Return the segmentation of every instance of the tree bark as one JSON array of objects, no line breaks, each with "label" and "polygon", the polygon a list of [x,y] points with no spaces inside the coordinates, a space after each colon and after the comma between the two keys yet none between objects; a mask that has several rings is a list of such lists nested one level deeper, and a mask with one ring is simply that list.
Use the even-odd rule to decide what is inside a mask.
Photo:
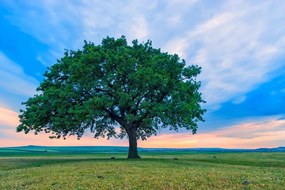
[{"label": "tree bark", "polygon": [[132,128],[132,126],[127,132],[129,140],[129,147],[128,158],[140,158],[139,154],[138,156],[137,145],[137,141],[136,128]]}]

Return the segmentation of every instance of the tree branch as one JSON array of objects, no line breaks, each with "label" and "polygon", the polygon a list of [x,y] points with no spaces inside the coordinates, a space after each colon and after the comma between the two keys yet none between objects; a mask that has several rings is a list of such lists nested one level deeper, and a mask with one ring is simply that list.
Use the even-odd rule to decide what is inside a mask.
[{"label": "tree branch", "polygon": [[[149,115],[152,108],[152,106],[150,106],[144,115],[139,118],[139,119],[135,121],[137,127],[138,125],[139,127],[139,125],[142,121],[144,119]],[[161,103],[162,100],[166,97],[167,93],[163,93],[159,100],[157,100],[157,103]],[[150,102],[151,103],[155,102],[156,101],[152,99]]]},{"label": "tree branch", "polygon": [[104,108],[104,112],[105,110],[109,115],[109,116],[119,123],[119,124],[127,130],[128,128],[128,126],[126,120],[121,117],[117,115],[112,111],[106,108]]},{"label": "tree branch", "polygon": [[105,92],[106,93],[112,97],[114,97],[115,98],[113,94],[110,92],[109,91],[98,88],[96,88],[94,89],[100,92]]}]

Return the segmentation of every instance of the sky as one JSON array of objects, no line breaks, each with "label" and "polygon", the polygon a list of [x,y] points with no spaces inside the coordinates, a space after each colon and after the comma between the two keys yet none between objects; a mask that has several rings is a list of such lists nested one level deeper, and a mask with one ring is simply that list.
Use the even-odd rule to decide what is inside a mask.
[{"label": "sky", "polygon": [[192,135],[191,131],[181,130],[177,132],[159,131],[157,136],[150,137],[147,141],[138,141],[138,147],[169,147],[186,148],[209,147],[234,148],[252,148],[285,146],[285,1],[277,0],[266,1],[254,0],[227,0],[223,1],[201,0],[173,0],[169,1],[159,0],[111,0],[107,1],[93,0],[25,0],[0,0],[0,147],[30,145],[60,146],[69,145],[79,146],[88,145],[92,146],[111,145],[128,146],[127,138],[123,140],[111,139],[94,139],[91,133],[87,133],[80,141],[71,136],[65,140],[59,139],[49,139],[47,134],[31,134],[16,133],[19,111],[24,108],[21,103],[36,94],[36,90],[43,78],[43,74],[47,68],[55,63],[57,59],[61,58],[65,49],[74,50],[82,48],[84,40],[91,41],[97,44],[101,43],[102,38],[108,36],[117,38],[124,34],[129,42],[136,38],[141,42],[145,42],[149,39],[153,41],[153,46],[171,54],[177,54],[186,61],[187,65],[197,64],[202,67],[202,72],[198,78],[202,82],[201,91],[204,99],[208,102],[202,106],[208,110],[204,117],[206,121],[200,124],[196,135]]}]

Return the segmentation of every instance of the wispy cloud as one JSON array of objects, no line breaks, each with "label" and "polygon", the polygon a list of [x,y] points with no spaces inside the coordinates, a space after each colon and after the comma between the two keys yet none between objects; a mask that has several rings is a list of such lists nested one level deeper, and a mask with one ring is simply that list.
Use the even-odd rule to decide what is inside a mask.
[{"label": "wispy cloud", "polygon": [[14,127],[18,125],[19,124],[18,113],[14,111],[4,107],[0,107],[0,126],[9,126]]},{"label": "wispy cloud", "polygon": [[49,134],[42,133],[35,136],[32,131],[27,135],[23,133],[16,133],[16,128],[19,124],[18,112],[16,112],[8,108],[2,107],[0,105],[0,132],[1,136],[0,141],[0,147],[29,145],[32,144],[47,146],[53,146],[57,145],[64,146],[88,146],[92,145],[97,146],[110,146],[115,144],[118,146],[122,145],[123,146],[127,146],[127,141],[118,140],[114,139],[109,140],[101,138],[97,139],[94,139],[91,133],[87,133],[84,137],[79,140],[73,136],[69,137],[68,136],[66,140],[62,139],[49,139]]},{"label": "wispy cloud", "polygon": [[232,126],[225,127],[221,129],[212,132],[200,133],[196,135],[193,135],[189,133],[169,134],[164,134],[151,138],[147,141],[140,142],[140,146],[147,147],[174,147],[187,148],[210,147],[235,148],[248,148],[271,147],[275,147],[285,143],[285,120],[281,120],[279,116],[271,118],[266,117],[257,122],[242,122],[239,124]]},{"label": "wispy cloud", "polygon": [[[226,127],[212,132],[205,132],[194,135],[190,133],[184,133],[162,134],[150,138],[146,141],[139,141],[139,147],[162,147],[185,148],[210,147],[237,148],[248,148],[271,147],[275,147],[285,143],[285,120],[278,116],[259,118],[259,122],[253,121],[245,121],[235,125]],[[16,127],[19,123],[18,118],[18,113],[4,107],[0,107],[0,133],[4,135],[0,140],[0,146],[16,146],[33,144],[42,145],[86,145],[114,145],[127,146],[128,144],[127,139],[122,140],[116,139],[107,140],[102,138],[98,139],[94,139],[90,133],[87,133],[81,140],[77,140],[76,137],[70,137],[66,140],[60,139],[49,139],[48,134],[42,134],[35,135],[32,133],[26,135],[22,133],[16,133]],[[256,118],[252,119],[256,121]]]},{"label": "wispy cloud", "polygon": [[[278,58],[284,56],[285,48],[284,33],[279,30],[285,30],[285,17],[281,15],[285,7],[285,3],[271,2],[264,2],[256,4],[252,4],[241,0],[240,3],[229,2],[212,17],[197,25],[192,29],[186,31],[179,36],[171,40],[166,47],[169,51],[178,53],[190,61],[189,63],[201,65],[203,69],[200,79],[202,80],[204,97],[208,102],[209,107],[216,107],[221,103],[231,100],[237,102],[241,99],[245,99],[245,94],[256,86],[270,79],[269,73],[279,68],[285,64],[281,62],[273,62]],[[273,10],[277,14],[269,14],[268,9]]]},{"label": "wispy cloud", "polygon": [[[284,65],[282,62],[273,62],[284,55],[285,49],[285,17],[283,13],[285,4],[279,1],[266,1],[257,3],[253,1],[227,1],[221,4],[213,4],[195,0],[188,1],[180,0],[166,2],[156,1],[95,1],[56,1],[52,0],[37,2],[33,1],[25,2],[10,3],[10,7],[16,12],[8,18],[24,31],[34,36],[52,47],[49,55],[38,57],[46,66],[54,63],[55,59],[61,57],[63,50],[80,48],[84,39],[97,42],[107,35],[118,37],[123,34],[130,39],[138,38],[141,42],[149,38],[153,40],[155,44],[172,53],[177,53],[190,64],[197,64],[203,67],[203,71],[200,77],[202,81],[202,91],[210,109],[217,108],[222,102],[231,101],[238,102],[242,99],[246,99],[246,93],[260,84],[270,79],[269,74]],[[269,10],[275,10],[273,15]],[[28,10],[22,11],[23,6]]]},{"label": "wispy cloud", "polygon": [[36,86],[38,82],[33,78],[25,74],[21,67],[14,63],[1,52],[0,53],[0,74],[1,78],[0,83],[0,87],[3,94],[1,96],[5,95],[4,94],[3,90],[7,93],[14,94],[19,94],[25,96],[32,96],[36,91]]},{"label": "wispy cloud", "polygon": [[[47,1],[37,2],[33,1],[25,2],[9,3],[9,6],[14,10],[14,14],[7,18],[13,23],[22,29],[23,31],[32,35],[44,43],[48,44],[53,47],[48,56],[42,55],[38,59],[46,65],[51,65],[55,60],[61,56],[64,49],[73,49],[80,48],[84,40],[97,42],[100,42],[103,37],[110,36],[120,37],[121,35],[125,35],[130,39],[148,40],[149,36],[149,31],[147,19],[143,13],[152,10],[155,6],[155,2],[149,1],[147,4],[140,1],[127,1],[123,2],[115,1],[99,1],[95,0],[87,1],[75,1],[71,2],[66,0],[60,1]],[[26,7],[27,11],[22,11],[22,7]],[[49,56],[50,56],[54,59],[52,60]],[[22,19],[18,19],[20,16]]]},{"label": "wispy cloud", "polygon": [[[283,114],[280,107],[264,110],[280,103],[284,99],[281,90],[277,94],[278,98],[271,99],[276,91],[276,87],[269,82],[279,73],[280,68],[285,67],[284,59],[285,47],[285,3],[281,1],[225,1],[218,3],[210,1],[190,0],[175,0],[171,1],[151,0],[142,1],[136,0],[114,1],[85,0],[79,1],[58,0],[31,1],[14,1],[4,0],[0,3],[8,10],[3,17],[20,32],[28,34],[19,36],[14,44],[23,37],[27,36],[25,43],[34,38],[35,47],[41,44],[42,48],[30,54],[46,66],[52,65],[58,58],[62,57],[64,49],[75,49],[80,48],[84,40],[100,43],[101,39],[107,35],[117,37],[124,35],[130,40],[137,38],[141,41],[152,40],[155,47],[162,47],[162,51],[168,51],[172,53],[178,53],[180,57],[185,59],[188,64],[197,64],[202,66],[202,74],[198,77],[202,82],[203,97],[207,102],[208,113],[204,126],[213,132],[208,133],[204,132],[195,136],[183,134],[160,135],[145,142],[141,142],[141,146],[166,146],[179,147],[214,146],[241,147],[274,145],[274,133],[282,143],[283,131],[282,124],[274,118],[261,125],[257,120],[250,122],[244,122],[238,125],[232,125],[222,117],[224,113],[228,117],[235,115],[234,123],[242,121],[242,117],[255,115],[251,113],[259,111],[258,116]],[[14,60],[21,61],[21,56],[13,60],[13,51],[6,52],[0,49],[0,99],[2,126],[8,126],[15,125],[16,120],[3,120],[3,113],[8,114],[13,113],[3,109],[9,107],[15,110],[19,109],[20,103],[34,94],[38,81],[34,80],[34,76],[29,76]],[[265,108],[256,106],[255,99],[269,89],[273,94],[262,98]],[[29,135],[18,137],[24,142],[33,142],[28,140]],[[26,69],[30,75],[36,74],[37,70],[29,70],[30,65]],[[261,86],[268,81],[271,88]],[[217,128],[223,128],[226,124],[230,127],[216,131]],[[253,95],[249,96],[254,90],[258,89]],[[21,63],[22,67],[28,63]],[[276,125],[281,127],[267,127]],[[12,130],[8,134],[15,134]],[[237,131],[251,131],[247,133]],[[46,141],[50,142],[62,142],[60,141]],[[166,140],[166,137],[174,140]],[[6,31],[6,36],[10,31]],[[238,110],[236,106],[240,106]]]},{"label": "wispy cloud", "polygon": [[125,141],[114,139],[106,140],[108,139],[101,138],[97,139],[93,138],[90,134],[89,136],[86,135],[79,140],[75,137],[71,136],[72,137],[67,137],[66,140],[62,139],[50,139],[48,134],[41,133],[41,134],[36,135],[32,134],[16,133],[15,130],[11,129],[4,129],[6,130],[1,130],[0,147],[22,146],[29,145],[50,146],[115,146],[113,145],[120,146],[127,146],[128,144],[126,140]]}]

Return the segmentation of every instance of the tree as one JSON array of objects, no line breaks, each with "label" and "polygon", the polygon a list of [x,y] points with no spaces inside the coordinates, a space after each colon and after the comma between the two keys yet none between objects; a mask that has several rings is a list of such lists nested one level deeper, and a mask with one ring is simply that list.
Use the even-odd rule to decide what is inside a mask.
[{"label": "tree", "polygon": [[[38,94],[24,102],[25,110],[20,110],[20,124],[17,128],[17,132],[23,131],[27,133],[34,130],[35,134],[40,132],[51,133],[50,138],[64,138],[68,135],[76,135],[79,139],[87,129],[91,130],[95,138],[101,137],[111,137],[122,138],[127,136],[129,140],[129,149],[128,158],[139,158],[137,150],[137,139],[145,140],[152,135],[156,135],[158,128],[168,128],[176,131],[181,127],[196,133],[198,121],[203,121],[202,115],[206,112],[200,105],[203,101],[199,92],[200,82],[195,79],[202,69],[197,66],[186,66],[185,62],[176,55],[161,52],[161,50],[153,48],[150,40],[145,43],[139,43],[136,39],[129,46],[124,36],[118,39],[106,37],[99,46],[85,41],[83,50],[70,51],[66,50],[65,55],[45,72],[44,79],[37,88]],[[120,128],[120,133],[116,129]]]}]

